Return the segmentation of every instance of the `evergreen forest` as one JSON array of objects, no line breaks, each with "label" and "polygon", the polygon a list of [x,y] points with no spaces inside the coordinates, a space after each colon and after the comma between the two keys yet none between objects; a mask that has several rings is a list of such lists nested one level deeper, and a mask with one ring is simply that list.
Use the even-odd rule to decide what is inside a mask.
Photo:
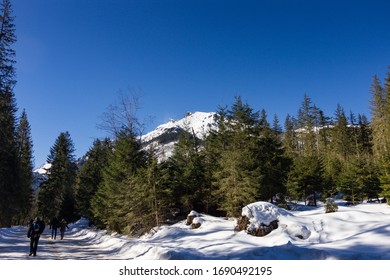
[{"label": "evergreen forest", "polygon": [[181,133],[172,156],[163,162],[159,160],[153,148],[145,149],[141,141],[137,119],[130,114],[118,127],[111,127],[113,134],[105,139],[95,139],[82,165],[78,165],[74,154],[75,148],[70,134],[66,130],[59,135],[50,150],[47,160],[52,166],[47,179],[35,193],[31,186],[33,175],[33,146],[29,121],[25,109],[19,116],[14,89],[16,82],[14,44],[16,39],[10,0],[3,0],[0,9],[2,17],[0,39],[0,228],[23,223],[37,215],[48,221],[55,216],[73,221],[85,216],[97,227],[132,235],[140,235],[159,225],[170,223],[187,215],[191,210],[220,216],[239,217],[243,206],[256,201],[268,201],[287,208],[286,201],[302,201],[315,207],[317,202],[340,194],[352,205],[366,199],[377,200],[390,200],[390,70],[383,82],[375,75],[367,92],[370,96],[370,117],[345,111],[341,104],[336,104],[333,116],[327,116],[305,93],[296,115],[287,115],[283,123],[275,115],[270,122],[265,109],[253,107],[239,96],[235,97],[230,106],[217,108],[216,120],[217,128],[210,131],[206,139],[201,140],[194,136],[190,128]]}]

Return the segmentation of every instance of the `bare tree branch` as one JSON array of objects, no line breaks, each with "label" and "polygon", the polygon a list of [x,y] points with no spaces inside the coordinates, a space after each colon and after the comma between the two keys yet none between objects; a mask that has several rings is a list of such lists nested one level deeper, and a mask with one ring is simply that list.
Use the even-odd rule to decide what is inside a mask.
[{"label": "bare tree branch", "polygon": [[[141,121],[138,116],[140,109],[141,109],[140,100],[144,92],[129,87],[126,93],[120,90],[119,94],[118,103],[109,105],[106,111],[101,117],[101,123],[97,125],[98,128],[106,131],[113,136],[116,137],[122,132],[130,133],[140,137],[144,132],[146,124],[146,121]],[[150,123],[152,118],[150,116],[147,121]]]}]

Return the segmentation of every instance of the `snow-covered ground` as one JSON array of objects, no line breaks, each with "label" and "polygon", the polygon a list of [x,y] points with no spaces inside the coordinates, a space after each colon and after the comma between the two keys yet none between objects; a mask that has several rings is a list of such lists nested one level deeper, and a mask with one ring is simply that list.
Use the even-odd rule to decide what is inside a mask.
[{"label": "snow-covered ground", "polygon": [[[271,209],[266,214],[266,219],[271,220],[276,217],[279,221],[279,227],[264,237],[256,237],[248,235],[245,231],[235,232],[236,220],[209,216],[201,215],[202,224],[200,228],[194,229],[187,225],[185,220],[171,226],[163,226],[140,238],[130,238],[126,236],[117,234],[108,234],[104,231],[88,227],[87,221],[83,219],[70,225],[64,240],[52,240],[48,226],[41,238],[35,259],[50,260],[72,259],[77,260],[99,260],[103,259],[118,260],[136,259],[151,260],[156,259],[165,260],[316,260],[390,260],[390,206],[386,204],[365,203],[357,206],[339,206],[338,212],[325,214],[323,207],[313,208],[301,207],[294,211],[287,211],[279,208]],[[21,226],[0,229],[0,260],[23,260],[35,257],[28,257],[29,247],[29,240],[26,236],[27,227]],[[257,207],[269,207],[266,203],[259,203]]]}]

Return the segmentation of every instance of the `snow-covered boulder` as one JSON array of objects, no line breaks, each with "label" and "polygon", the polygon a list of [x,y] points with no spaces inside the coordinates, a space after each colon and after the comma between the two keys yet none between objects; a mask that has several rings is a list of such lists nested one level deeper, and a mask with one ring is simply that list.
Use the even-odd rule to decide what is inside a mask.
[{"label": "snow-covered boulder", "polygon": [[266,202],[257,202],[245,206],[242,210],[242,216],[238,220],[235,230],[238,231],[246,230],[247,233],[256,236],[264,236],[268,234],[273,230],[278,228],[279,217],[281,209],[274,205],[270,203]]},{"label": "snow-covered boulder", "polygon": [[196,229],[200,227],[204,222],[204,220],[203,219],[199,217],[195,217],[192,222],[191,227],[192,229]]},{"label": "snow-covered boulder", "polygon": [[187,218],[186,225],[192,225],[193,221],[196,217],[200,217],[200,214],[197,212],[193,210],[187,215]]}]

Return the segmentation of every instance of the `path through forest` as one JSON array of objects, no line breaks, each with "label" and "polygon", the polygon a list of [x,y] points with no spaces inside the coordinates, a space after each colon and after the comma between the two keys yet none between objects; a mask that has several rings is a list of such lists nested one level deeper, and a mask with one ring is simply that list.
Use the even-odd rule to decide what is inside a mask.
[{"label": "path through forest", "polygon": [[0,231],[0,259],[14,260],[33,259],[38,259],[42,260],[47,259],[53,260],[70,259],[76,260],[81,259],[89,259],[93,260],[100,259],[116,259],[112,256],[118,250],[118,246],[112,246],[102,247],[101,244],[96,244],[96,240],[83,231],[78,228],[71,229],[66,231],[64,239],[61,240],[59,231],[55,240],[51,238],[51,229],[47,226],[40,239],[38,245],[37,256],[28,256],[29,252],[30,240],[27,236],[28,226],[16,226],[4,231]]}]

